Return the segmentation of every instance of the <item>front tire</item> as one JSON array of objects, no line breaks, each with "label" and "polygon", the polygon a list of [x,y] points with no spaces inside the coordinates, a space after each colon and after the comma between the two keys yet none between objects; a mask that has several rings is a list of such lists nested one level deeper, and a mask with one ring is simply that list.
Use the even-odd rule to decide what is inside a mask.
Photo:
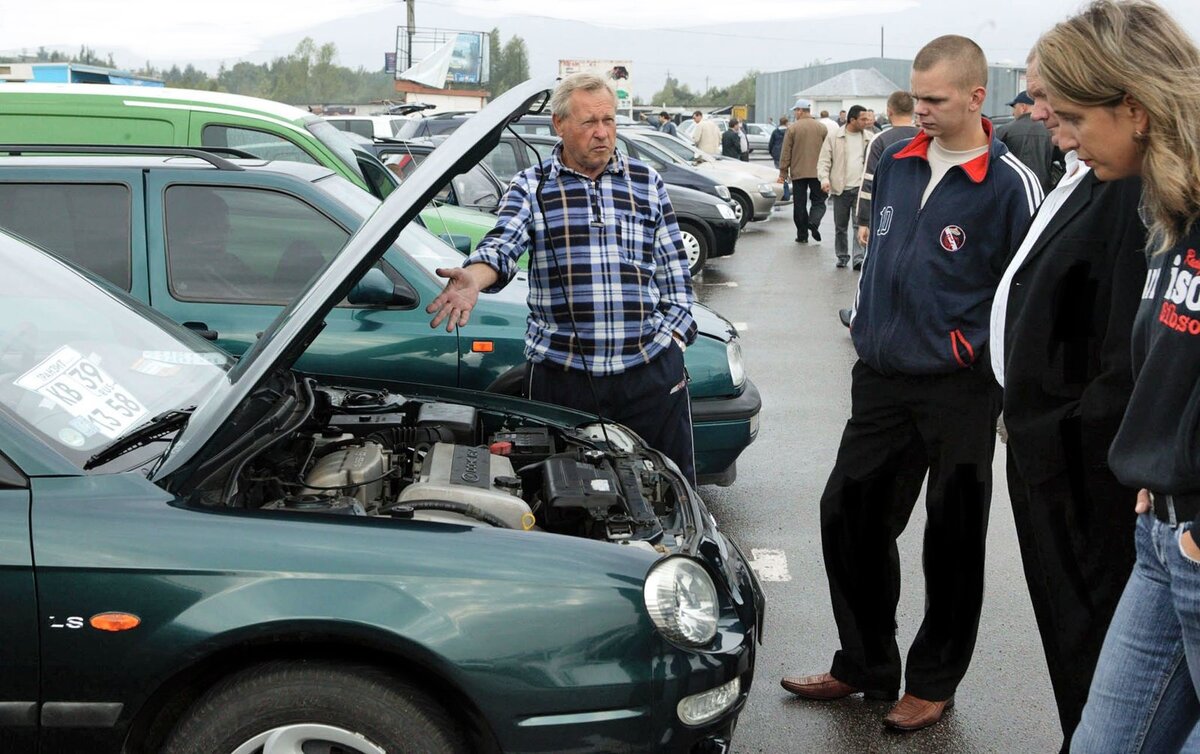
[{"label": "front tire", "polygon": [[218,683],[193,704],[176,725],[163,749],[168,754],[295,754],[312,750],[377,754],[397,752],[456,754],[469,751],[449,714],[424,693],[374,666],[320,661],[274,661],[244,669]]},{"label": "front tire", "polygon": [[708,238],[701,228],[689,222],[680,222],[679,227],[689,266],[690,276],[696,276],[704,267],[710,251]]},{"label": "front tire", "polygon": [[739,191],[731,191],[731,197],[735,203],[735,214],[738,221],[740,229],[744,229],[749,222],[753,219],[754,213],[754,209],[753,204],[749,197]]}]

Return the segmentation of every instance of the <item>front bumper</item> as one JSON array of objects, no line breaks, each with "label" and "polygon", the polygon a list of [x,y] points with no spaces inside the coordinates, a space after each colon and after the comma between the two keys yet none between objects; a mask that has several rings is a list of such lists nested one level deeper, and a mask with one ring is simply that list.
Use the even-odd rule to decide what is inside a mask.
[{"label": "front bumper", "polygon": [[778,193],[774,194],[770,197],[765,197],[756,190],[751,194],[753,209],[753,221],[761,221],[770,219],[772,211],[782,193],[781,188]]},{"label": "front bumper", "polygon": [[761,397],[754,383],[747,378],[741,394],[734,398],[696,399],[692,401],[692,419],[698,484],[730,484],[733,480],[732,468],[743,450],[755,440],[759,425],[759,415],[761,408]]}]

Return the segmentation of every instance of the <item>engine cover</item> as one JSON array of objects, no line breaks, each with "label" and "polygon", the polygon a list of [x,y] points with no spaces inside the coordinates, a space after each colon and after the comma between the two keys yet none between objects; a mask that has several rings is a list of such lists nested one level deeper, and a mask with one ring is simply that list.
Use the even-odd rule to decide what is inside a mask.
[{"label": "engine cover", "polygon": [[333,487],[345,487],[339,491],[343,495],[354,497],[365,507],[373,507],[369,504],[382,496],[383,478],[388,470],[381,445],[368,441],[362,445],[345,448],[332,452],[320,458],[306,477],[305,484],[311,485],[300,494],[313,495],[331,492]]},{"label": "engine cover", "polygon": [[[467,446],[439,442],[432,446],[423,462],[419,480],[405,488],[399,497],[399,503],[433,500],[441,500],[471,505],[495,516],[512,528],[519,530],[526,529],[532,520],[531,510],[525,501],[496,484],[496,478],[515,477],[511,463],[507,458],[489,453],[488,448]],[[443,511],[418,511],[414,518],[478,524],[476,520]]]}]

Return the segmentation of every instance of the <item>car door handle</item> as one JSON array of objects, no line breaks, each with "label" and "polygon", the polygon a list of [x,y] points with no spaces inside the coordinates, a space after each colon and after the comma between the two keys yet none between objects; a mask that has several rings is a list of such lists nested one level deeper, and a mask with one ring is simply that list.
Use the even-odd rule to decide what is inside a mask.
[{"label": "car door handle", "polygon": [[192,330],[202,338],[212,341],[216,341],[218,337],[217,331],[209,329],[206,323],[200,322],[192,321],[183,323],[184,326]]}]

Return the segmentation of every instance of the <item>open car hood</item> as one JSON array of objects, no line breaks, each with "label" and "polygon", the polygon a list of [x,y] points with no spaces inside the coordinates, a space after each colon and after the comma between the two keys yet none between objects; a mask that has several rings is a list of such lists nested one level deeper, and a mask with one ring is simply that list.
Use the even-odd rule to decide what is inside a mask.
[{"label": "open car hood", "polygon": [[509,123],[527,113],[544,107],[555,84],[553,79],[527,81],[503,94],[456,130],[378,207],[302,294],[285,309],[213,391],[199,405],[167,455],[152,474],[152,479],[161,479],[187,463],[208,444],[216,432],[255,390],[278,370],[289,369],[320,332],[328,314],[397,239],[400,233],[452,177],[479,162],[499,141],[501,133]]}]

